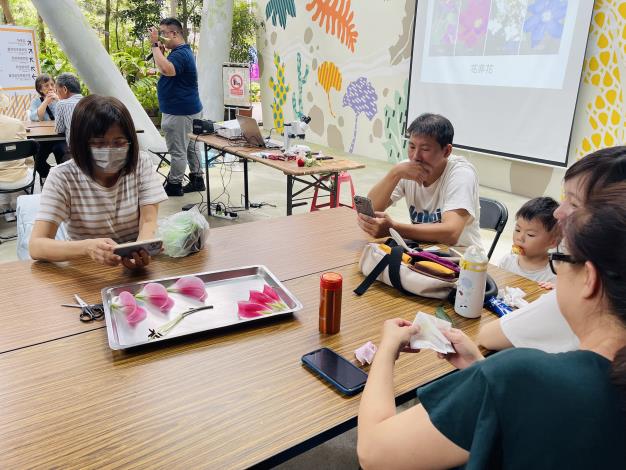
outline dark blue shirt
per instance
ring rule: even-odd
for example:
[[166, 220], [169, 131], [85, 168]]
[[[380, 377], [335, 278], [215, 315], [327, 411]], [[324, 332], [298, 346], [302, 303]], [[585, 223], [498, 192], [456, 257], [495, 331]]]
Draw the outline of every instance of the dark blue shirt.
[[161, 112], [173, 115], [192, 115], [202, 111], [202, 105], [199, 97], [197, 71], [194, 58], [189, 44], [182, 44], [172, 50], [167, 58], [173, 65], [177, 74], [173, 76], [168, 76], [162, 75], [158, 81], [157, 86], [158, 99]]

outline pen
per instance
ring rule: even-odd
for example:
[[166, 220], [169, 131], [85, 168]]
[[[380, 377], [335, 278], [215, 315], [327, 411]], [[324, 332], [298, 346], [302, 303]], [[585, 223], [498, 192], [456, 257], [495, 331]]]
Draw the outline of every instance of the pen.
[[330, 156], [323, 156], [321, 157], [316, 157], [316, 160], [330, 160], [334, 158]]

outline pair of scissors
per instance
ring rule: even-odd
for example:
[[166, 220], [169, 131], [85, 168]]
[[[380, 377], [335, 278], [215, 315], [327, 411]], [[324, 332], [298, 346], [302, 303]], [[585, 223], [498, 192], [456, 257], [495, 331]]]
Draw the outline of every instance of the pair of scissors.
[[74, 294], [74, 297], [80, 306], [81, 310], [79, 317], [82, 322], [89, 322], [95, 320], [102, 320], [104, 316], [104, 310], [101, 305], [90, 305], [83, 300], [78, 294]]

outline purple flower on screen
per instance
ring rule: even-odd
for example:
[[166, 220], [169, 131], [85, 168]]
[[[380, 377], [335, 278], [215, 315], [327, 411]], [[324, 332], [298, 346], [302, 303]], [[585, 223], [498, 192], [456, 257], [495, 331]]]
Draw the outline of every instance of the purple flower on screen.
[[531, 47], [536, 47], [542, 40], [547, 35], [557, 39], [561, 38], [565, 16], [566, 16], [568, 4], [568, 0], [537, 0], [529, 6], [526, 19], [523, 28], [524, 32], [531, 34]]
[[460, 13], [459, 24], [458, 41], [462, 42], [469, 48], [476, 46], [479, 41], [485, 36], [487, 30], [491, 0], [468, 0], [464, 10]]

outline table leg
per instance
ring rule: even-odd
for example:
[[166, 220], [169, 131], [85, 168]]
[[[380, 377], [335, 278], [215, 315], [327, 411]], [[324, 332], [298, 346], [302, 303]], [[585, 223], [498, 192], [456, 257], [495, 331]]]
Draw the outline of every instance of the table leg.
[[287, 216], [293, 215], [292, 214], [293, 192], [293, 186], [294, 182], [292, 177], [291, 175], [287, 175]]
[[246, 210], [249, 210], [250, 207], [249, 202], [249, 196], [248, 175], [248, 161], [245, 157], [243, 160], [244, 170], [244, 205]]
[[208, 216], [212, 216], [211, 209], [210, 187], [209, 176], [209, 164], [210, 166], [209, 155], [208, 157], [210, 147], [205, 143], [204, 146], [205, 171], [206, 182], [207, 212]]
[[[339, 202], [337, 199], [337, 191], [339, 183], [338, 176], [339, 178], [339, 172], [332, 172], [330, 178], [331, 183], [330, 188], [330, 203], [329, 208], [339, 207]], [[334, 180], [334, 185], [333, 183]]]

